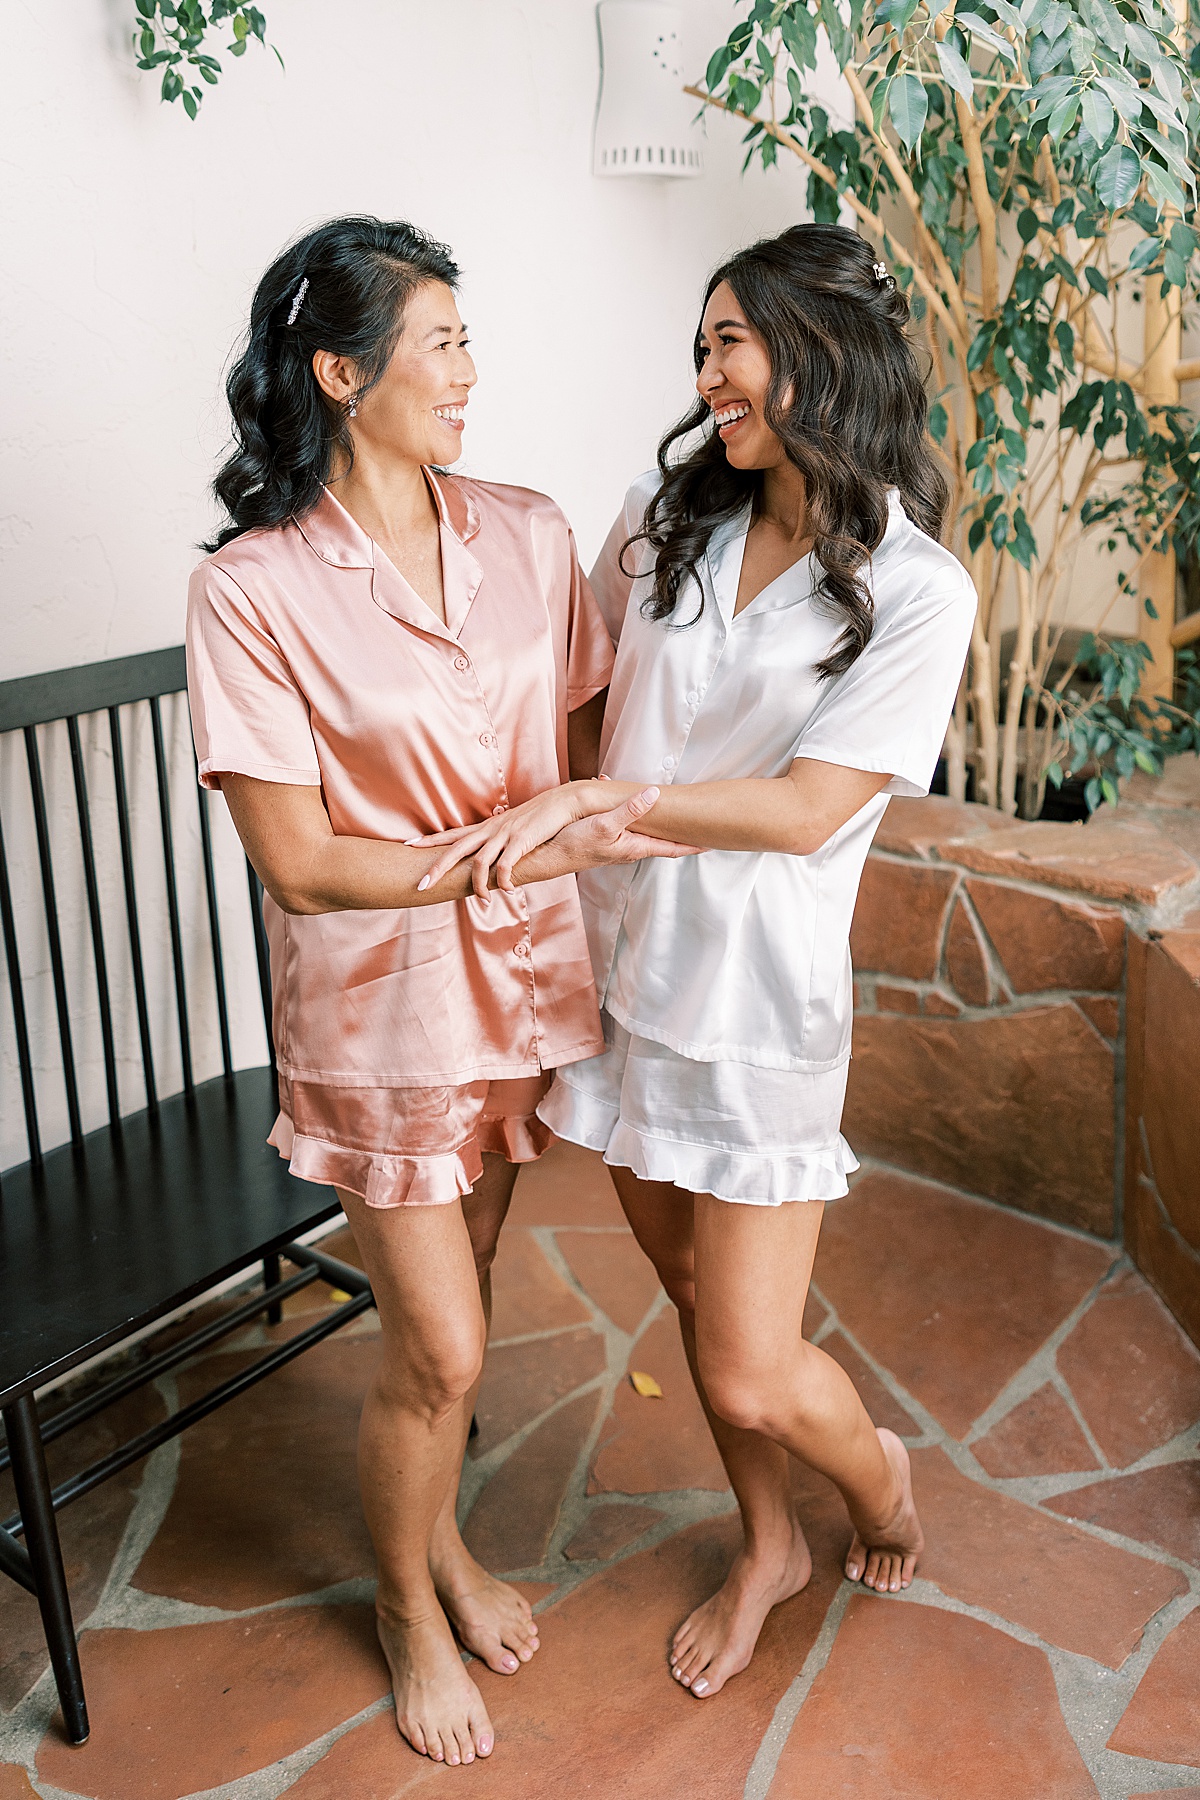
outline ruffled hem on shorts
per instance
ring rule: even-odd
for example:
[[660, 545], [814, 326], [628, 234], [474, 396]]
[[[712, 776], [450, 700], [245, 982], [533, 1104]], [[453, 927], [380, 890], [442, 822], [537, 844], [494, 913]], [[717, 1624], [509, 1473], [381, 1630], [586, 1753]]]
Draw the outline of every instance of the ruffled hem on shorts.
[[469, 1195], [483, 1172], [482, 1153], [497, 1153], [513, 1164], [536, 1161], [550, 1145], [553, 1133], [534, 1113], [526, 1117], [481, 1116], [473, 1136], [453, 1151], [418, 1156], [365, 1151], [297, 1133], [289, 1116], [281, 1110], [267, 1140], [288, 1161], [291, 1174], [314, 1183], [334, 1186], [359, 1195], [369, 1207], [384, 1209], [406, 1205], [446, 1205]]
[[707, 1193], [733, 1203], [773, 1206], [807, 1200], [831, 1201], [849, 1193], [848, 1175], [860, 1166], [841, 1133], [832, 1146], [820, 1150], [762, 1153], [727, 1150], [644, 1133], [622, 1120], [618, 1112], [560, 1075], [537, 1113], [557, 1136], [601, 1153], [606, 1164], [629, 1168], [643, 1179], [668, 1182], [695, 1193]]

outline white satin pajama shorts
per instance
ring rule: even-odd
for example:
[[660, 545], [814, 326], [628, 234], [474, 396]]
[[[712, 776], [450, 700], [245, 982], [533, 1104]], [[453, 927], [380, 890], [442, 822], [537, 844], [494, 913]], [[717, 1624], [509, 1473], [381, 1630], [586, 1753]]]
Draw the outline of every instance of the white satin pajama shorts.
[[823, 1072], [774, 1070], [738, 1062], [698, 1062], [654, 1041], [632, 1034], [604, 1011], [605, 1052], [559, 1070], [537, 1114], [557, 1136], [600, 1152], [608, 1164], [628, 1168], [640, 1176], [737, 1203], [772, 1206], [791, 1201], [832, 1200], [848, 1193], [847, 1177], [859, 1164], [839, 1131], [849, 1064]]

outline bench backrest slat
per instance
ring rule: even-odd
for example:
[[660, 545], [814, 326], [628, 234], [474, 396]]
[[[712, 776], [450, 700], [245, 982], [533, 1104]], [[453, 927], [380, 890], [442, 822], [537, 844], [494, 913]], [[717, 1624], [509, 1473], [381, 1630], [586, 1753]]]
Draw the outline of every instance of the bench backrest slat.
[[[0, 684], [0, 914], [10, 1001], [0, 1004], [0, 1038], [16, 1051], [28, 1159], [38, 1166], [51, 1143], [75, 1142], [102, 1123], [117, 1128], [123, 1116], [221, 1073], [271, 1059], [269, 961], [258, 879], [244, 860], [221, 802], [199, 788], [185, 707], [186, 670], [182, 646]], [[14, 1082], [3, 1142], [21, 1129]], [[246, 870], [247, 889], [229, 877], [240, 866]], [[240, 891], [248, 892], [252, 917], [246, 920]], [[183, 791], [190, 784], [196, 796], [197, 815]], [[256, 1017], [260, 1001], [265, 1046]]]

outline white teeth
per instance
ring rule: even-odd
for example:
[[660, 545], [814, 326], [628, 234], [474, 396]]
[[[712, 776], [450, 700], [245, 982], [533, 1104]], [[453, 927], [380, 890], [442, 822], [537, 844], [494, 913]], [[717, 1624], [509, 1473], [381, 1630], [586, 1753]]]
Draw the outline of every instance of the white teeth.
[[435, 407], [433, 410], [436, 416], [445, 421], [453, 422], [462, 421], [464, 410], [463, 406], [451, 406], [449, 407]]
[[715, 422], [719, 428], [747, 416], [751, 409], [748, 404], [736, 403], [724, 410], [715, 414]]

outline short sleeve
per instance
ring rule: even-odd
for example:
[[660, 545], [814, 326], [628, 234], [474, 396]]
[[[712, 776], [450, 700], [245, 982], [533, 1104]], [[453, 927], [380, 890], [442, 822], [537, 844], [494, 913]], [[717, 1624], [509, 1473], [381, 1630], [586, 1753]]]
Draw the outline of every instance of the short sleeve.
[[614, 659], [613, 647], [602, 615], [591, 587], [581, 568], [573, 533], [569, 533], [570, 587], [568, 614], [567, 679], [569, 711], [575, 711], [609, 685]]
[[928, 793], [954, 705], [969, 645], [976, 606], [976, 593], [964, 569], [938, 572], [877, 627], [865, 650], [844, 674], [828, 683], [802, 734], [795, 755], [894, 777], [885, 790], [890, 795], [919, 797]]
[[641, 529], [649, 502], [659, 485], [659, 477], [655, 471], [641, 476], [630, 486], [623, 505], [605, 541], [590, 577], [592, 587], [613, 644], [619, 641], [635, 576], [627, 572], [634, 551], [623, 557], [622, 552], [629, 539]]
[[201, 785], [217, 789], [220, 773], [239, 773], [266, 781], [302, 785], [320, 785], [321, 775], [306, 702], [283, 655], [243, 591], [229, 575], [209, 560], [194, 570], [189, 590], [186, 642], [189, 700]]

